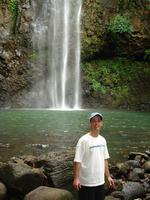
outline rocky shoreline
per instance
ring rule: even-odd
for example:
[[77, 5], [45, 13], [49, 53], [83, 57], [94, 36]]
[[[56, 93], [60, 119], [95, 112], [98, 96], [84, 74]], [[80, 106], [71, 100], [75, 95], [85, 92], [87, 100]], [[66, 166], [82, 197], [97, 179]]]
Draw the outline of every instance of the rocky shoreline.
[[116, 163], [115, 166], [111, 166], [110, 169], [112, 175], [115, 180], [115, 184], [116, 186], [114, 191], [109, 191], [109, 189], [107, 189], [107, 195], [106, 199], [115, 199], [134, 200], [134, 199], [143, 200], [149, 200], [150, 198], [150, 151], [145, 151], [144, 153], [138, 152], [131, 152], [128, 157], [128, 160], [122, 163]]
[[[53, 152], [36, 157], [31, 155], [26, 155], [18, 157], [13, 157], [7, 162], [0, 162], [0, 200], [47, 200], [45, 199], [54, 200], [71, 200], [75, 199], [74, 194], [75, 192], [72, 187], [72, 179], [73, 175], [72, 172], [74, 153], [74, 148], [69, 148], [63, 151]], [[113, 177], [115, 181], [115, 190], [110, 190], [106, 182], [106, 200], [148, 200], [150, 199], [150, 151], [146, 150], [144, 153], [138, 152], [131, 152], [128, 157], [127, 161], [121, 163], [117, 163], [114, 165], [110, 165], [110, 170]]]

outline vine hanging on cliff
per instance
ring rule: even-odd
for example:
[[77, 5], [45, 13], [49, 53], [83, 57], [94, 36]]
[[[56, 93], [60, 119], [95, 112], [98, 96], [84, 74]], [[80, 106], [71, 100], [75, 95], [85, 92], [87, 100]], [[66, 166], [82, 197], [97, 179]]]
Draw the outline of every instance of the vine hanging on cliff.
[[9, 9], [12, 14], [14, 22], [16, 20], [18, 13], [18, 5], [17, 0], [9, 0]]
[[14, 24], [13, 27], [13, 31], [15, 34], [16, 30], [16, 26], [18, 14], [18, 1], [16, 0], [9, 0], [9, 6], [8, 4], [9, 9], [12, 14], [12, 19]]

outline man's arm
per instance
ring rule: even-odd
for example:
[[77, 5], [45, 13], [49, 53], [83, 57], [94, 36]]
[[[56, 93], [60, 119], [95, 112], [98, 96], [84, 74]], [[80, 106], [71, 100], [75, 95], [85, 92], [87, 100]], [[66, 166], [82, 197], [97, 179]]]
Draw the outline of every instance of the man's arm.
[[74, 166], [72, 167], [74, 167], [73, 172], [74, 172], [74, 176], [73, 185], [75, 189], [79, 190], [81, 188], [79, 176], [80, 172], [80, 168], [81, 164], [78, 162], [74, 162]]
[[109, 168], [108, 161], [109, 160], [105, 159], [105, 174], [108, 180], [109, 184], [110, 187], [112, 188], [116, 187], [115, 186], [114, 182], [110, 174]]

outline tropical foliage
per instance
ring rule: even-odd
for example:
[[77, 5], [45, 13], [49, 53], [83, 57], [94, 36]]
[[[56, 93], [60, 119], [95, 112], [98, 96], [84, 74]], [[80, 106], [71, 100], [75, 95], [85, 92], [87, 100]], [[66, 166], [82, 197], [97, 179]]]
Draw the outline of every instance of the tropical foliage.
[[90, 62], [86, 62], [82, 64], [84, 88], [86, 92], [87, 90], [91, 96], [106, 99], [104, 101], [111, 100], [113, 106], [118, 106], [127, 104], [129, 107], [129, 104], [135, 104], [139, 103], [138, 101], [148, 101], [149, 97], [148, 96], [149, 84], [150, 70], [148, 62], [140, 62], [128, 60], [124, 58], [116, 58], [112, 60], [98, 60]]
[[111, 22], [109, 26], [109, 31], [113, 33], [121, 33], [119, 34], [126, 33], [131, 34], [133, 30], [133, 28], [129, 20], [125, 17], [118, 14], [118, 15], [115, 16]]

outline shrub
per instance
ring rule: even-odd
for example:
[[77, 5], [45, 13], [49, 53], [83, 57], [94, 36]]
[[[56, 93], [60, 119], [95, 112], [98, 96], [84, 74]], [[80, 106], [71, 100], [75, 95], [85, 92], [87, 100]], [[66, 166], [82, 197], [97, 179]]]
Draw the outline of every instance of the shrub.
[[132, 25], [131, 25], [129, 20], [125, 17], [118, 14], [118, 16], [117, 14], [111, 22], [108, 29], [109, 29], [110, 32], [115, 33], [119, 33], [121, 34], [126, 33], [131, 34], [133, 30], [133, 29]]
[[144, 54], [145, 52], [144, 56], [144, 60], [150, 60], [150, 49], [149, 49], [145, 50]]

